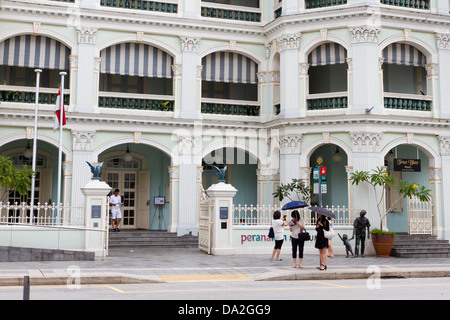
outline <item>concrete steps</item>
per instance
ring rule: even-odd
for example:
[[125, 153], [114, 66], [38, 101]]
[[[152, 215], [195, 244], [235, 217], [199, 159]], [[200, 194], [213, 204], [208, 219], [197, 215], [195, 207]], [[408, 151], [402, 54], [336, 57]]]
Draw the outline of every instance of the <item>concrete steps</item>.
[[140, 230], [122, 230], [119, 232], [109, 232], [109, 247], [142, 247], [165, 248], [198, 248], [198, 237], [189, 235], [179, 236], [175, 233], [171, 233], [164, 231]]
[[450, 245], [448, 240], [437, 240], [437, 237], [432, 235], [397, 235], [394, 241], [394, 245], [391, 251], [391, 256], [403, 258], [450, 258]]

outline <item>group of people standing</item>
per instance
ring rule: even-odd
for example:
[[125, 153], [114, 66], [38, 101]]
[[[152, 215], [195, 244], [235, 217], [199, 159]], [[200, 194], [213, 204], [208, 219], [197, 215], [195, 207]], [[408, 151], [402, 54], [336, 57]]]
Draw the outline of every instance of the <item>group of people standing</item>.
[[[304, 221], [297, 210], [293, 210], [291, 214], [291, 219], [288, 223], [286, 214], [282, 220], [280, 211], [275, 211], [273, 215], [272, 226], [274, 233], [275, 246], [273, 250], [271, 260], [274, 260], [276, 254], [276, 261], [281, 261], [280, 256], [281, 249], [284, 239], [284, 227], [289, 226], [291, 234], [293, 268], [297, 268], [297, 251], [298, 253], [298, 267], [303, 269], [302, 265], [304, 245], [304, 241], [298, 235], [305, 230], [305, 225]], [[316, 237], [315, 248], [319, 250], [321, 265], [316, 269], [322, 271], [327, 269], [327, 259], [328, 257], [327, 252], [330, 248], [330, 256], [333, 256], [331, 243], [331, 239], [325, 238], [324, 230], [329, 231], [331, 222], [326, 216], [319, 214], [316, 225], [317, 236]]]

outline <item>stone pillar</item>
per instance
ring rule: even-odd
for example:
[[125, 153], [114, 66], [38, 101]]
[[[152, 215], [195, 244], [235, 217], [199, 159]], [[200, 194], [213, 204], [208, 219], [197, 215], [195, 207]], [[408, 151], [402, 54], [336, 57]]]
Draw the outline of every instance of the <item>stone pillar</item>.
[[89, 181], [91, 176], [91, 171], [86, 161], [92, 162], [93, 141], [95, 132], [91, 131], [72, 131], [73, 143], [72, 176], [72, 194], [71, 198], [73, 206], [79, 206], [84, 203], [84, 198], [80, 191], [80, 189], [86, 185]]
[[201, 119], [200, 101], [201, 95], [199, 95], [199, 84], [197, 80], [197, 54], [200, 38], [188, 37], [180, 37], [182, 53], [181, 80], [181, 95], [180, 112], [179, 114], [180, 118], [191, 119]]
[[[450, 34], [446, 34], [438, 33], [436, 36], [436, 45], [438, 52], [439, 63], [436, 71], [439, 75], [439, 80], [437, 85], [439, 86], [439, 91], [440, 113], [439, 118], [450, 119], [450, 90], [447, 89], [450, 88], [450, 73], [447, 71], [450, 70]], [[436, 100], [434, 96], [433, 98], [434, 102]]]
[[182, 10], [181, 15], [183, 18], [194, 19], [198, 19], [200, 15], [201, 4], [201, 0], [185, 0], [183, 1], [182, 1], [184, 5]]
[[85, 212], [85, 226], [89, 229], [98, 229], [96, 230], [86, 230], [85, 235], [85, 251], [95, 252], [95, 257], [105, 257], [107, 253], [106, 248], [108, 222], [107, 201], [107, 194], [111, 191], [111, 187], [103, 181], [95, 180], [90, 180], [85, 186], [80, 189], [85, 198], [84, 204]]
[[178, 202], [179, 194], [179, 166], [169, 166], [170, 186], [170, 194], [171, 198], [170, 205], [170, 212], [169, 221], [168, 232], [174, 233], [177, 232], [178, 227], [178, 223], [179, 215], [178, 217], [179, 209], [179, 200]]
[[[447, 195], [450, 189], [450, 136], [442, 136], [439, 137], [441, 157], [442, 161], [442, 169], [441, 173], [442, 181], [442, 186], [443, 194]], [[445, 240], [450, 240], [450, 196], [442, 196], [442, 208], [441, 206], [442, 213], [442, 220], [443, 236]]]
[[300, 6], [299, 2], [305, 2], [302, 0], [283, 0], [282, 3], [282, 14], [283, 16], [287, 15], [298, 14], [299, 12]]
[[97, 65], [98, 69], [98, 59], [95, 58], [95, 42], [97, 30], [96, 28], [86, 27], [77, 27], [79, 50], [78, 61], [78, 75], [76, 84], [77, 90], [76, 104], [74, 110], [75, 112], [88, 113], [98, 113], [97, 91], [99, 78], [94, 76], [97, 71], [95, 71]]
[[280, 183], [280, 178], [279, 169], [275, 168], [276, 169], [266, 169], [257, 169], [257, 202], [260, 206], [265, 205], [265, 206], [274, 205], [278, 205], [278, 199], [275, 199], [272, 194], [275, 192], [277, 187]]
[[[430, 63], [424, 66], [428, 75], [426, 76], [427, 82], [427, 94], [432, 96], [432, 111], [435, 118], [439, 118], [441, 114], [440, 107], [446, 105], [439, 101], [439, 78], [438, 74], [439, 70], [439, 65], [435, 63]], [[447, 73], [449, 72], [444, 72]]]
[[302, 34], [299, 33], [295, 34], [286, 34], [277, 39], [278, 47], [280, 54], [280, 103], [281, 107], [280, 116], [282, 118], [295, 118], [300, 116], [299, 101], [299, 74], [298, 70], [299, 56], [299, 50], [301, 35]]
[[196, 147], [199, 138], [187, 135], [185, 136], [178, 136], [179, 146], [179, 173], [178, 220], [178, 224], [177, 233], [179, 236], [188, 234], [198, 235], [198, 204], [199, 194], [198, 196], [197, 173], [199, 164], [196, 163], [195, 154]]
[[300, 116], [305, 118], [308, 105], [307, 107], [307, 96], [309, 93], [309, 76], [308, 72], [310, 64], [306, 62], [302, 62], [304, 63], [299, 63], [299, 91], [300, 95], [299, 100]]
[[[384, 163], [380, 162], [380, 142], [382, 137], [382, 133], [356, 132], [352, 132], [350, 135], [352, 141], [353, 151], [353, 172], [364, 170], [369, 172], [378, 167], [384, 166]], [[367, 211], [366, 217], [370, 220], [372, 227], [379, 228], [380, 223], [380, 219], [377, 208], [377, 200], [375, 197], [373, 188], [369, 184], [363, 183], [357, 186], [353, 185], [351, 198], [353, 202], [352, 208], [360, 210], [363, 209]], [[381, 195], [381, 188], [378, 192], [378, 195]], [[382, 225], [386, 226], [385, 221]]]
[[[302, 136], [293, 134], [291, 135], [284, 135], [279, 138], [280, 156], [280, 184], [288, 184], [292, 182], [292, 179], [300, 179], [300, 149]], [[289, 199], [284, 199], [281, 204], [282, 205], [289, 201]]]
[[384, 112], [381, 96], [381, 85], [379, 77], [379, 65], [378, 42], [378, 36], [381, 28], [372, 26], [359, 26], [361, 27], [350, 28], [352, 43], [353, 56], [352, 63], [353, 88], [349, 88], [353, 94], [353, 106], [349, 113], [356, 114], [365, 114], [367, 110], [372, 109], [371, 114], [383, 114]]
[[221, 255], [232, 254], [232, 225], [233, 213], [232, 209], [233, 203], [233, 198], [238, 191], [232, 185], [221, 182], [217, 184], [214, 184], [206, 191], [213, 203], [212, 231], [211, 244], [211, 253], [214, 255]]
[[436, 235], [440, 239], [444, 239], [444, 228], [445, 230], [441, 209], [441, 199], [442, 177], [442, 172], [441, 168], [428, 168], [429, 180], [430, 187], [432, 199], [432, 203], [433, 207], [432, 209], [433, 215], [433, 235]]

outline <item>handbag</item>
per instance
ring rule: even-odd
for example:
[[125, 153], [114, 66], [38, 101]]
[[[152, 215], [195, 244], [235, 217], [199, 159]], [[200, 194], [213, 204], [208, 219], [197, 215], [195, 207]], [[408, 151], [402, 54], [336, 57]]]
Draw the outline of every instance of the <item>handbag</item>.
[[268, 235], [268, 239], [269, 238], [273, 239], [275, 235], [274, 236], [274, 232], [273, 227], [270, 227]]
[[329, 231], [327, 231], [324, 229], [323, 228], [324, 236], [324, 237], [328, 239], [334, 237], [336, 235], [332, 227], [329, 227]]
[[305, 231], [301, 231], [298, 235], [298, 239], [304, 241], [309, 241], [310, 239], [310, 234], [304, 230]]

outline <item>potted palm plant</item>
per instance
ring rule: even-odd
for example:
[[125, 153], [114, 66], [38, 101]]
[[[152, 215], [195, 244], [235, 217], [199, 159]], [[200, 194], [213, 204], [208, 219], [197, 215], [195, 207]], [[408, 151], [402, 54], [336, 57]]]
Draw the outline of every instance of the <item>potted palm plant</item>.
[[[380, 228], [371, 230], [372, 242], [374, 246], [377, 256], [389, 256], [393, 244], [395, 233], [385, 230], [384, 223], [385, 218], [393, 209], [398, 201], [403, 201], [404, 198], [410, 198], [415, 197], [424, 203], [431, 200], [431, 191], [423, 186], [420, 186], [414, 183], [400, 180], [389, 174], [385, 168], [378, 167], [370, 171], [357, 171], [351, 174], [350, 181], [354, 184], [366, 183], [372, 186], [377, 206], [378, 213], [380, 218]], [[393, 188], [398, 191], [399, 197], [391, 202], [389, 209], [385, 200], [386, 188], [388, 187]]]

